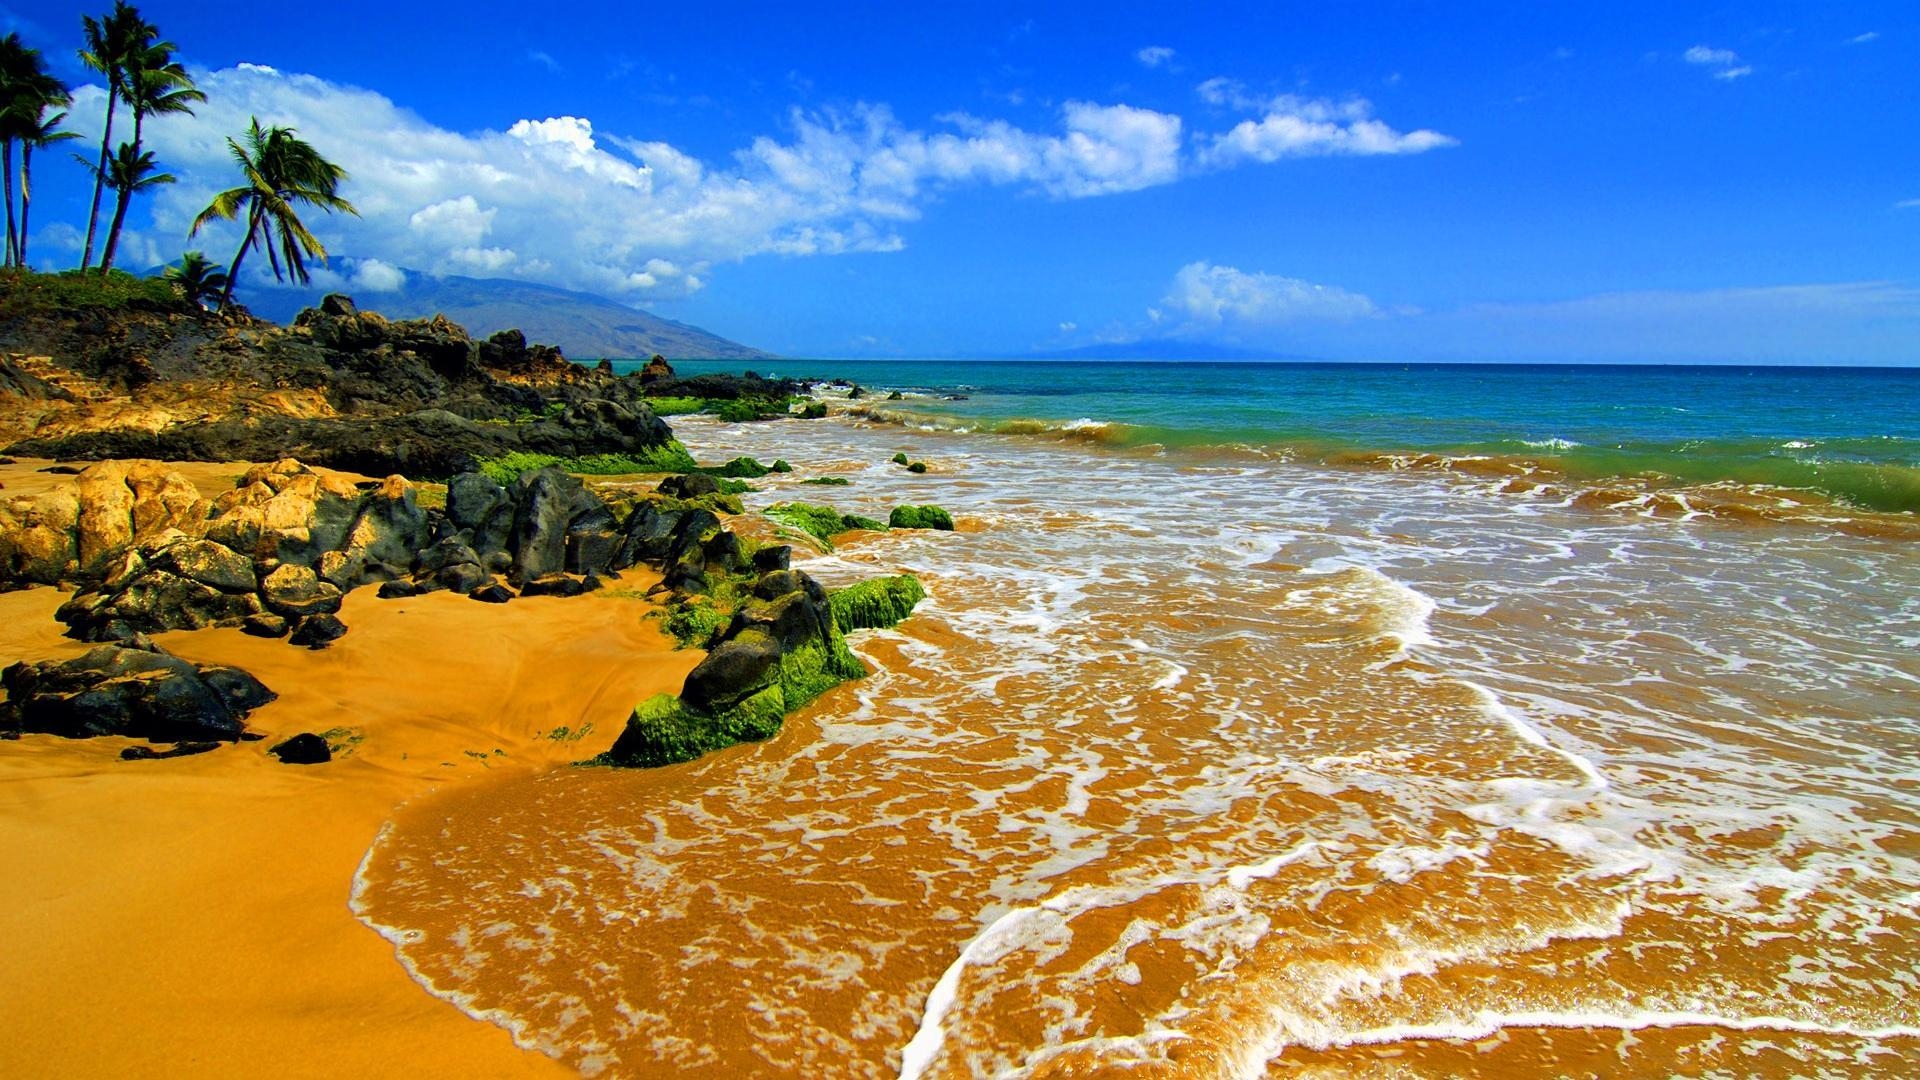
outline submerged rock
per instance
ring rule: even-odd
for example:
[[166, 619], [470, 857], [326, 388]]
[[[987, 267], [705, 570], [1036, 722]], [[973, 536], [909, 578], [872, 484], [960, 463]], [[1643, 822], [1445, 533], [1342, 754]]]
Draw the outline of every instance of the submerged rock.
[[950, 531], [954, 529], [953, 519], [946, 510], [936, 505], [905, 505], [893, 508], [888, 523], [890, 527], [901, 529], [924, 529]]
[[903, 575], [870, 579], [831, 593], [829, 599], [836, 623], [843, 632], [871, 628], [890, 628], [906, 618], [927, 593], [914, 575]]

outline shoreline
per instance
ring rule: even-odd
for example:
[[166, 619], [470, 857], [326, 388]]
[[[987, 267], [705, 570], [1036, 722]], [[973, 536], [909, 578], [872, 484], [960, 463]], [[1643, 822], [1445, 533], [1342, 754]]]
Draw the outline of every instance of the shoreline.
[[[388, 941], [357, 919], [348, 906], [359, 863], [398, 809], [446, 789], [558, 767], [606, 749], [636, 700], [676, 689], [702, 654], [671, 649], [639, 599], [655, 575], [634, 569], [603, 595], [488, 605], [449, 593], [382, 601], [366, 588], [347, 596], [343, 613], [354, 632], [320, 653], [221, 629], [154, 635], [164, 648], [197, 663], [231, 664], [252, 672], [281, 695], [250, 719], [269, 739], [166, 762], [121, 762], [117, 751], [133, 739], [24, 736], [0, 760], [0, 859], [21, 870], [0, 886], [0, 933], [11, 943], [0, 961], [0, 999], [13, 1031], [0, 1050], [0, 1072], [12, 1075], [137, 1075], [167, 1068], [202, 1075], [342, 1075], [559, 1076], [570, 1070], [432, 996], [410, 977]], [[84, 652], [50, 617], [65, 594], [42, 588], [0, 595], [0, 645], [8, 657], [57, 658]], [[280, 765], [262, 749], [291, 733], [354, 726], [364, 740], [328, 765]], [[550, 732], [590, 725], [585, 738], [551, 739]]]

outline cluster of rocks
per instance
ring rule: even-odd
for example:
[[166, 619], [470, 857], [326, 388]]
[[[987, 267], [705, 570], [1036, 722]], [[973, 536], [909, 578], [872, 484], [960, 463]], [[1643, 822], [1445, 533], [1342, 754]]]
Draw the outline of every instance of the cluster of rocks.
[[[356, 309], [349, 298], [335, 295], [301, 314], [290, 328], [193, 312], [77, 311], [0, 320], [0, 349], [53, 357], [54, 364], [147, 408], [155, 419], [127, 425], [118, 404], [92, 415], [68, 410], [55, 425], [11, 444], [13, 454], [71, 459], [264, 460], [293, 456], [313, 464], [376, 475], [399, 473], [419, 479], [441, 479], [476, 468], [480, 460], [519, 452], [574, 456], [654, 453], [669, 445], [672, 431], [648, 408], [642, 378], [574, 365], [553, 347], [529, 343], [514, 329], [477, 341], [446, 317], [394, 321]], [[0, 394], [27, 400], [65, 394], [58, 386], [9, 365], [0, 371]]]
[[[14, 663], [0, 672], [7, 700], [0, 704], [0, 733], [45, 733], [74, 738], [115, 735], [191, 745], [236, 741], [246, 736], [246, 715], [277, 696], [247, 672], [232, 667], [198, 666], [163, 651], [141, 635], [124, 642], [100, 645], [77, 659], [62, 662]], [[130, 757], [160, 756], [157, 752], [135, 752]]]

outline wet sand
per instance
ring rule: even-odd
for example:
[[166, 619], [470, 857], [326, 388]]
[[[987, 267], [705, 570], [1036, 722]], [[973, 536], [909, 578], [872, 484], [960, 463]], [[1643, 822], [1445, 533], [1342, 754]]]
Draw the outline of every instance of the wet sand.
[[[341, 615], [352, 631], [327, 651], [314, 652], [225, 630], [158, 635], [160, 645], [195, 662], [233, 664], [254, 673], [281, 696], [249, 720], [267, 739], [184, 759], [122, 763], [123, 739], [67, 740], [30, 734], [0, 757], [0, 1015], [0, 1075], [15, 1077], [148, 1076], [565, 1076], [569, 1070], [421, 991], [394, 957], [392, 947], [348, 911], [354, 874], [363, 854], [399, 806], [440, 790], [464, 788], [589, 757], [610, 745], [635, 701], [659, 691], [675, 691], [701, 654], [671, 651], [639, 597], [653, 578], [632, 570], [608, 592], [574, 599], [534, 598], [496, 607], [446, 593], [402, 601], [378, 601], [370, 588], [349, 595]], [[76, 656], [87, 646], [60, 637], [51, 613], [64, 597], [50, 588], [0, 595], [0, 660]], [[292, 733], [352, 727], [362, 741], [329, 765], [282, 766], [264, 750]]]

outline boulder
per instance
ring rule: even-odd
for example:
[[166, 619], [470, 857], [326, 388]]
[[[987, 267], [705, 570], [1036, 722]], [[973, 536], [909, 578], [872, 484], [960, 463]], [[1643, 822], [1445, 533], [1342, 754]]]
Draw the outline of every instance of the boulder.
[[468, 472], [454, 476], [447, 483], [446, 519], [463, 534], [467, 543], [477, 550], [487, 552], [505, 550], [513, 530], [514, 502], [503, 487], [481, 472]]
[[247, 617], [241, 624], [242, 632], [252, 636], [278, 639], [287, 636], [290, 630], [289, 620], [279, 615], [267, 612]]
[[258, 585], [252, 560], [227, 547], [211, 541], [186, 539], [172, 544], [156, 553], [148, 564], [162, 570], [168, 570], [195, 581], [228, 592], [253, 592]]
[[217, 749], [220, 744], [215, 742], [181, 742], [163, 750], [156, 750], [149, 746], [136, 745], [123, 748], [120, 753], [120, 759], [124, 761], [141, 760], [158, 760], [197, 755]]
[[469, 594], [492, 583], [492, 576], [479, 566], [471, 563], [459, 563], [447, 566], [434, 575], [432, 580], [438, 587]]
[[283, 764], [298, 765], [325, 764], [333, 758], [330, 746], [320, 735], [312, 733], [299, 733], [269, 748], [268, 753], [279, 759]]
[[655, 490], [661, 494], [680, 499], [690, 499], [720, 493], [719, 481], [708, 473], [692, 473], [666, 477], [657, 486]]
[[520, 595], [524, 597], [550, 596], [571, 597], [580, 595], [587, 590], [584, 579], [558, 573], [526, 582], [521, 588]]
[[343, 602], [340, 589], [320, 579], [313, 569], [296, 563], [283, 563], [261, 580], [260, 591], [270, 609], [290, 619], [337, 612]]
[[638, 706], [613, 748], [599, 760], [603, 763], [627, 766], [652, 766], [684, 761], [734, 743], [766, 738], [776, 733], [785, 716], [839, 682], [865, 676], [863, 664], [846, 648], [824, 589], [802, 572], [787, 570], [763, 574], [704, 660], [689, 675], [678, 698], [662, 694]]
[[504, 604], [514, 599], [514, 594], [503, 586], [497, 583], [491, 583], [475, 589], [468, 593], [470, 599], [493, 604]]
[[8, 700], [0, 708], [0, 729], [51, 734], [73, 738], [115, 735], [142, 738], [152, 742], [233, 741], [243, 734], [246, 715], [277, 695], [240, 669], [197, 666], [160, 649], [139, 635], [124, 644], [103, 645], [76, 659], [62, 662], [15, 663], [0, 673]]
[[640, 372], [640, 381], [644, 385], [675, 377], [674, 369], [663, 356], [656, 354], [649, 359]]
[[289, 639], [290, 644], [321, 650], [345, 635], [348, 628], [336, 615], [325, 613], [300, 618]]
[[550, 467], [524, 473], [509, 487], [516, 508], [511, 545], [514, 560], [512, 574], [518, 580], [528, 580], [563, 571], [566, 567], [568, 532], [574, 521], [591, 510], [606, 510], [598, 497], [587, 491], [579, 479], [559, 469]]

